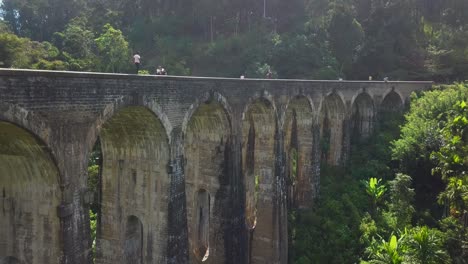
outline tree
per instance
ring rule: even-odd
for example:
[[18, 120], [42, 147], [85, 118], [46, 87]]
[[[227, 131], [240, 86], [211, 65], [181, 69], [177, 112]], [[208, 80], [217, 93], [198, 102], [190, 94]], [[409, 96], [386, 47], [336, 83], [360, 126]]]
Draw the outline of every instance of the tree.
[[330, 45], [334, 55], [340, 63], [340, 72], [343, 77], [346, 72], [346, 75], [351, 76], [351, 67], [356, 58], [357, 53], [364, 38], [364, 32], [362, 26], [355, 18], [355, 16], [351, 6], [334, 2], [329, 13], [329, 19], [327, 31], [330, 39]]
[[97, 59], [95, 54], [96, 46], [94, 39], [94, 33], [87, 28], [87, 20], [83, 17], [77, 17], [79, 18], [72, 19], [63, 32], [57, 32], [54, 34], [55, 42], [61, 49], [62, 55], [69, 64], [70, 70], [88, 71], [97, 69], [96, 64]]
[[389, 181], [388, 183], [390, 191], [390, 201], [388, 206], [391, 214], [396, 218], [396, 222], [393, 231], [402, 230], [406, 227], [411, 224], [412, 217], [415, 210], [413, 206], [415, 191], [411, 188], [412, 182], [412, 178], [406, 174], [397, 173], [394, 180]]
[[[439, 151], [444, 143], [449, 141], [443, 139], [442, 129], [446, 126], [450, 119], [455, 117], [450, 114], [457, 102], [468, 100], [468, 85], [458, 84], [460, 85], [445, 86], [413, 96], [409, 113], [405, 115], [406, 120], [405, 124], [401, 127], [401, 134], [400, 138], [392, 143], [392, 153], [393, 159], [397, 160], [400, 164], [400, 168], [402, 172], [412, 176], [416, 193], [415, 198], [415, 206], [417, 213], [421, 214], [426, 210], [431, 210], [432, 216], [442, 215], [442, 209], [437, 203], [437, 195], [446, 188], [439, 174], [433, 175], [432, 171], [437, 165], [437, 160], [431, 158], [431, 153]], [[435, 224], [435, 218], [426, 218], [427, 224]]]
[[372, 204], [372, 215], [374, 215], [375, 216], [378, 204], [382, 199], [386, 191], [387, 190], [385, 185], [382, 185], [381, 180], [382, 179], [372, 178], [371, 178], [367, 181], [363, 181], [364, 184], [366, 189], [366, 193], [370, 196]]
[[11, 33], [0, 33], [0, 65], [3, 67], [12, 67], [16, 64], [23, 64], [19, 61], [25, 61], [28, 59], [23, 56], [22, 51], [23, 40], [17, 36]]
[[421, 18], [417, 11], [418, 10], [415, 4], [416, 0], [400, 0], [380, 1], [376, 0], [372, 2], [369, 16], [366, 20], [364, 31], [366, 36], [362, 47], [359, 51], [354, 70], [352, 74], [354, 78], [358, 78], [365, 79], [370, 75], [375, 78], [379, 78], [389, 77], [395, 79], [418, 79], [428, 72], [424, 67], [424, 58], [425, 52], [424, 47], [419, 43], [422, 38], [422, 33], [420, 23]]
[[401, 237], [399, 240], [395, 235], [391, 235], [389, 241], [382, 240], [380, 243], [376, 243], [371, 247], [367, 249], [368, 253], [369, 253], [370, 259], [368, 263], [373, 264], [399, 264], [403, 263], [404, 258], [403, 257], [403, 247], [401, 241]]
[[416, 227], [409, 230], [403, 237], [403, 242], [405, 250], [405, 263], [432, 264], [436, 264], [451, 263], [450, 257], [444, 248], [445, 238], [442, 232], [438, 230], [429, 228], [426, 226], [421, 227]]
[[99, 69], [105, 72], [123, 72], [129, 69], [130, 52], [128, 46], [128, 44], [123, 35], [121, 31], [113, 28], [110, 24], [106, 24], [103, 28], [103, 33], [95, 40], [99, 53], [99, 57], [101, 61]]
[[64, 1], [60, 0], [30, 0], [26, 1], [20, 0], [3, 0], [1, 7], [3, 11], [5, 21], [7, 21], [13, 29], [13, 32], [21, 36], [30, 38], [33, 40], [43, 41], [50, 40], [54, 32], [58, 32], [63, 30], [63, 26], [67, 24], [69, 20], [84, 11], [86, 11], [86, 4], [87, 0]]
[[27, 38], [21, 38], [9, 32], [0, 33], [0, 62], [2, 67], [24, 68], [45, 69], [66, 70], [68, 66], [66, 63], [58, 59], [59, 52], [57, 48], [48, 42], [42, 42], [32, 41]]
[[445, 190], [440, 194], [439, 199], [441, 203], [445, 203], [449, 206], [452, 216], [459, 217], [464, 215], [468, 215], [468, 129], [468, 109], [466, 101], [463, 100], [456, 103], [448, 114], [447, 123], [440, 129], [441, 137], [441, 146], [439, 150], [432, 153], [432, 158], [436, 160], [437, 164], [433, 171], [434, 174], [440, 175], [447, 184]]

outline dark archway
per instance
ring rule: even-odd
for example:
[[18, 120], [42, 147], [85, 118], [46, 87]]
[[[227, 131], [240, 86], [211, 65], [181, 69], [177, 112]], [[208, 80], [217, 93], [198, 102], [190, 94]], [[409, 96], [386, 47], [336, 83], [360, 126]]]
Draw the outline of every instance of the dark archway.
[[380, 111], [383, 112], [398, 112], [403, 111], [403, 103], [402, 99], [398, 93], [393, 90], [387, 94], [383, 100], [380, 106]]
[[137, 215], [145, 225], [142, 235], [145, 239], [142, 243], [142, 263], [162, 263], [166, 261], [167, 239], [168, 202], [170, 180], [167, 169], [170, 156], [169, 142], [165, 128], [159, 118], [148, 108], [141, 106], [129, 106], [121, 109], [105, 122], [102, 128], [99, 139], [102, 155], [102, 173], [99, 180], [99, 212], [97, 232], [97, 246], [96, 259], [98, 263], [120, 263], [124, 258], [124, 251], [120, 249], [125, 243], [125, 235], [130, 219], [123, 217], [129, 215]]
[[190, 264], [199, 261], [206, 261], [210, 263], [224, 263], [226, 258], [224, 232], [226, 219], [224, 219], [223, 210], [225, 210], [227, 200], [226, 193], [226, 186], [229, 181], [228, 177], [227, 168], [229, 161], [226, 154], [230, 151], [231, 126], [229, 117], [223, 105], [212, 98], [198, 106], [188, 121], [184, 137], [185, 141], [184, 145], [186, 162], [185, 173], [187, 214], [190, 252]]
[[285, 137], [285, 150], [287, 165], [286, 171], [288, 178], [288, 197], [289, 205], [294, 208], [304, 208], [309, 207], [315, 194], [313, 177], [319, 175], [314, 175], [313, 170], [313, 151], [314, 139], [313, 135], [314, 117], [313, 110], [308, 99], [302, 96], [294, 98], [289, 102], [284, 125]]
[[245, 113], [242, 123], [243, 142], [242, 147], [242, 158], [245, 195], [246, 224], [250, 231], [250, 243], [249, 254], [251, 263], [273, 263], [277, 261], [277, 257], [279, 253], [275, 244], [277, 242], [279, 226], [275, 208], [275, 148], [276, 120], [275, 111], [271, 102], [265, 99], [261, 98], [252, 102]]
[[198, 257], [198, 259], [204, 261], [208, 259], [209, 255], [209, 249], [210, 247], [209, 243], [210, 227], [210, 195], [205, 189], [200, 189], [197, 193], [195, 198], [196, 200], [196, 209], [197, 213], [195, 223], [196, 221], [195, 228], [196, 228], [195, 233], [196, 238], [194, 240], [196, 244], [195, 249], [195, 253]]
[[322, 161], [330, 165], [340, 165], [342, 161], [344, 137], [345, 106], [340, 96], [336, 93], [332, 93], [324, 98], [321, 108], [320, 115], [321, 137]]
[[351, 126], [352, 132], [352, 136], [351, 138], [353, 142], [362, 140], [366, 139], [371, 135], [374, 128], [374, 124], [375, 112], [373, 101], [370, 95], [366, 93], [360, 93], [356, 98], [353, 103], [352, 110], [352, 121]]
[[125, 236], [123, 245], [124, 259], [125, 264], [143, 264], [143, 226], [141, 222], [137, 217], [132, 215], [128, 217], [125, 229]]
[[0, 201], [2, 205], [0, 212], [0, 255], [5, 263], [29, 263], [33, 264], [54, 263], [59, 263], [61, 255], [60, 234], [60, 220], [57, 215], [57, 210], [62, 198], [59, 173], [51, 154], [45, 145], [32, 134], [26, 130], [9, 122], [0, 121]]

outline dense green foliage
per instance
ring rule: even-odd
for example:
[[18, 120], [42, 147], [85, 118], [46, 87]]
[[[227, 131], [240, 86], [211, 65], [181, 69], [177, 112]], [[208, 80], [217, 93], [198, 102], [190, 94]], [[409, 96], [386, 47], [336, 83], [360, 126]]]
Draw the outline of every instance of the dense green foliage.
[[91, 237], [92, 259], [94, 260], [96, 252], [96, 242], [98, 223], [99, 219], [98, 219], [100, 211], [100, 182], [102, 162], [102, 154], [101, 149], [100, 140], [98, 139], [94, 146], [92, 151], [88, 160], [88, 173], [87, 186], [89, 190], [93, 195], [93, 199], [91, 202], [89, 212]]
[[[399, 127], [400, 120], [387, 113], [379, 114], [385, 122], [380, 122], [375, 133], [367, 143], [359, 143], [353, 145], [349, 164], [343, 169], [323, 167], [321, 179], [321, 195], [312, 209], [307, 211], [293, 211], [290, 216], [291, 233], [290, 256], [290, 263], [373, 263], [377, 264], [398, 263], [416, 263], [420, 264], [437, 263], [453, 263], [462, 264], [468, 262], [468, 171], [468, 84], [457, 84], [442, 87], [413, 96], [410, 110], [405, 116], [406, 121]], [[437, 182], [438, 186], [432, 186], [432, 182]]]
[[[307, 0], [221, 1], [213, 0], [109, 1], [76, 0], [72, 1], [46, 0], [3, 0], [0, 9], [3, 20], [0, 27], [0, 60], [4, 67], [76, 70], [87, 71], [133, 72], [129, 52], [141, 51], [143, 69], [153, 74], [157, 65], [164, 65], [170, 74], [239, 77], [242, 73], [249, 77], [263, 77], [269, 69], [277, 78], [367, 79], [369, 75], [379, 80], [386, 76], [392, 79], [430, 79], [443, 82], [468, 79], [468, 19], [463, 10], [468, 10], [468, 2], [464, 0], [439, 1], [415, 0]], [[116, 47], [110, 47], [105, 43], [112, 39], [116, 41]]]
[[[402, 137], [393, 142], [393, 158], [400, 162], [400, 170], [413, 177], [415, 188], [422, 191], [416, 193], [416, 204], [419, 214], [425, 214], [425, 223], [435, 225], [435, 219], [440, 218], [444, 212], [442, 207], [437, 202], [437, 198], [440, 192], [444, 190], [446, 183], [453, 187], [452, 191], [458, 192], [458, 180], [465, 181], [462, 186], [466, 186], [466, 174], [462, 176], [468, 165], [466, 151], [466, 125], [464, 121], [466, 117], [466, 110], [461, 108], [460, 103], [468, 101], [468, 87], [465, 83], [456, 85], [439, 87], [433, 91], [427, 92], [422, 95], [415, 95], [412, 101], [411, 110], [406, 116], [407, 121], [401, 129]], [[460, 199], [460, 194], [454, 194]], [[450, 195], [446, 191], [442, 194]], [[452, 161], [446, 160], [449, 157]], [[452, 169], [457, 171], [452, 173]]]
[[[290, 225], [294, 226], [292, 233], [292, 242], [290, 246], [290, 263], [358, 263], [363, 254], [366, 244], [358, 242], [362, 239], [362, 219], [372, 219], [368, 212], [373, 215], [377, 215], [385, 193], [385, 187], [377, 183], [369, 185], [371, 178], [380, 178], [389, 179], [392, 174], [390, 163], [391, 154], [388, 146], [390, 141], [398, 136], [398, 125], [401, 121], [398, 115], [387, 114], [386, 122], [377, 125], [378, 132], [366, 142], [357, 143], [353, 145], [349, 165], [345, 168], [335, 168], [323, 165], [321, 173], [321, 195], [311, 211], [293, 211], [290, 216]], [[374, 230], [376, 227], [374, 222], [369, 224], [366, 229]]]

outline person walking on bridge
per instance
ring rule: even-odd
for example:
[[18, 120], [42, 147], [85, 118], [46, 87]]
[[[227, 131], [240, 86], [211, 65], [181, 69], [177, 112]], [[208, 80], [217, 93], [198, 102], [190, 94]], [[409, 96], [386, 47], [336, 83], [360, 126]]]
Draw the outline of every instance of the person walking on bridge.
[[133, 57], [133, 63], [135, 64], [136, 70], [136, 74], [138, 74], [140, 67], [141, 58], [138, 51], [136, 52], [135, 53]]

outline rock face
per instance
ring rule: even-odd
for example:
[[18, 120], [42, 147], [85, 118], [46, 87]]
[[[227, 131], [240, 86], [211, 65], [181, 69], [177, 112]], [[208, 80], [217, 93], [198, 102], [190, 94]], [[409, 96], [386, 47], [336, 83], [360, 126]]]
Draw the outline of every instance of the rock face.
[[365, 82], [199, 78], [9, 70], [0, 70], [0, 221], [0, 263], [92, 263], [87, 176], [88, 159], [96, 140], [100, 139], [103, 161], [98, 195], [100, 207], [98, 220], [95, 263], [287, 263], [287, 210], [292, 207], [309, 209], [319, 192], [320, 161], [339, 166], [346, 161], [351, 140], [364, 140], [372, 133], [375, 119], [385, 117], [381, 112], [402, 110], [411, 92], [430, 88], [431, 82]]

